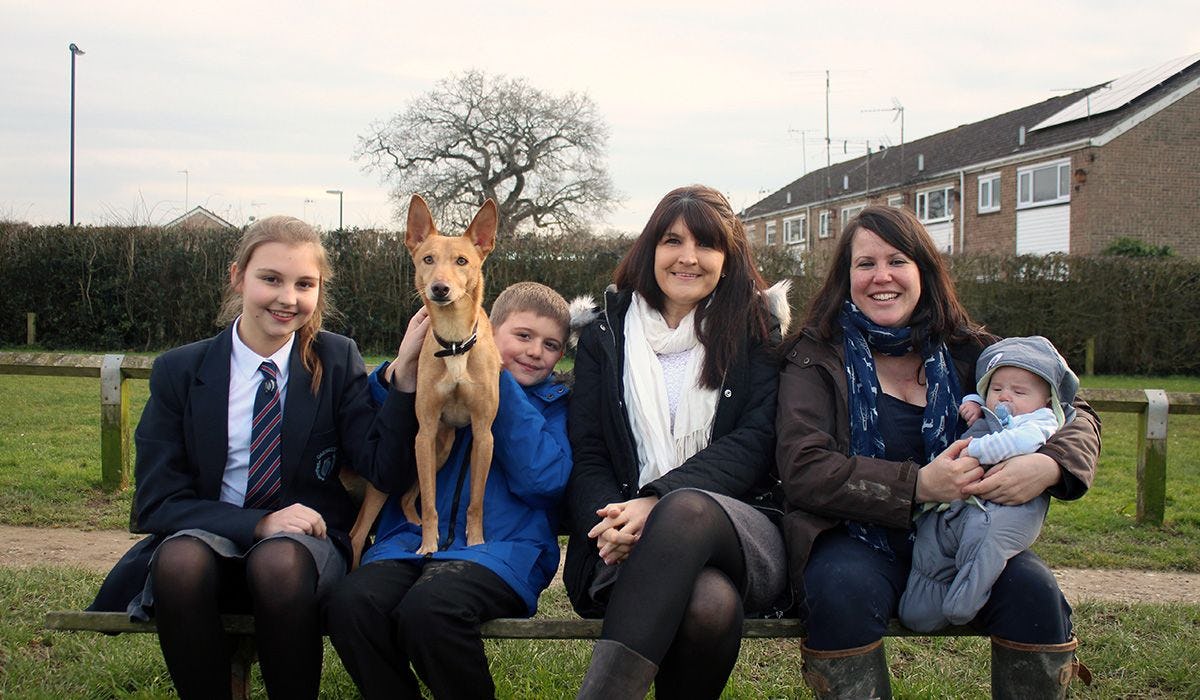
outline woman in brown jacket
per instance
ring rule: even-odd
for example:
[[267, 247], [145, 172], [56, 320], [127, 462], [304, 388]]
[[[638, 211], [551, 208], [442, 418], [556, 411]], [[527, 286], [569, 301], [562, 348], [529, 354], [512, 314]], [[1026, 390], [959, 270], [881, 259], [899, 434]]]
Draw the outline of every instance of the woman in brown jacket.
[[[882, 637], [897, 608], [911, 568], [913, 514], [921, 504], [952, 501], [973, 495], [1003, 504], [1022, 504], [1044, 492], [1065, 500], [1080, 498], [1091, 484], [1100, 448], [1100, 421], [1085, 402], [1076, 401], [1076, 417], [1035, 453], [1013, 458], [987, 471], [965, 453], [957, 409], [981, 349], [996, 339], [969, 319], [930, 235], [909, 211], [873, 205], [845, 224], [828, 277], [810, 307], [805, 327], [786, 343], [777, 414], [777, 464], [788, 504], [783, 524], [792, 582], [809, 633], [802, 650], [805, 680], [820, 698], [891, 697]], [[1069, 607], [1048, 567], [1028, 550], [1010, 561], [973, 625], [993, 639], [993, 691], [999, 697], [1056, 697], [1078, 670]]]

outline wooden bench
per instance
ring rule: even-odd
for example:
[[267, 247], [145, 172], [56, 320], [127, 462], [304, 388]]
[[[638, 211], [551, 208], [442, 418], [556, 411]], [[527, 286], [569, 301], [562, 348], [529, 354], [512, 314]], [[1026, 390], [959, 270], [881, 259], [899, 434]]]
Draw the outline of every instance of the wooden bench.
[[[519, 640], [590, 640], [599, 637], [602, 621], [589, 619], [517, 618], [501, 618], [484, 623], [481, 629], [484, 638]], [[155, 623], [131, 622], [125, 613], [106, 613], [75, 611], [54, 611], [46, 614], [45, 627], [50, 630], [67, 632], [86, 631], [111, 634], [122, 633], [156, 633]], [[234, 698], [249, 698], [250, 671], [255, 659], [253, 617], [246, 615], [224, 615], [223, 620], [225, 630], [235, 641], [231, 680]], [[748, 619], [744, 622], [743, 637], [751, 639], [776, 638], [799, 638], [804, 636], [804, 627], [798, 619]], [[931, 635], [909, 631], [893, 620], [886, 635], [894, 637], [915, 636], [977, 636], [979, 632], [964, 626], [947, 628]]]

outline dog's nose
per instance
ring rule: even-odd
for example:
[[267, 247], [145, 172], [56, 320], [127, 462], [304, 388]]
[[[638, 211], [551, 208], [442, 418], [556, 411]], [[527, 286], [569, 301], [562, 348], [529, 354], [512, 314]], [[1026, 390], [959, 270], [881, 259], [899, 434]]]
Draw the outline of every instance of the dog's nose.
[[444, 299], [448, 297], [450, 292], [450, 288], [448, 284], [441, 282], [435, 282], [430, 285], [431, 296], [436, 299]]

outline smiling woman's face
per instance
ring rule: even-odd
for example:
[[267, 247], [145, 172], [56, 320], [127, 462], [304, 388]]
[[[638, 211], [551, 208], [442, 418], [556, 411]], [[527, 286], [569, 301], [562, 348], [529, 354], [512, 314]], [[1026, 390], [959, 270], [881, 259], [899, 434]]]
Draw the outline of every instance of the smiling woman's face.
[[915, 262], [869, 229], [859, 228], [855, 232], [851, 247], [850, 292], [851, 300], [871, 321], [880, 326], [896, 328], [908, 325], [916, 308], [921, 295], [921, 284], [920, 273]]
[[655, 249], [654, 270], [656, 281], [664, 296], [664, 317], [670, 327], [676, 327], [681, 319], [713, 291], [720, 280], [725, 256], [723, 252], [697, 241], [681, 216], [662, 234]]

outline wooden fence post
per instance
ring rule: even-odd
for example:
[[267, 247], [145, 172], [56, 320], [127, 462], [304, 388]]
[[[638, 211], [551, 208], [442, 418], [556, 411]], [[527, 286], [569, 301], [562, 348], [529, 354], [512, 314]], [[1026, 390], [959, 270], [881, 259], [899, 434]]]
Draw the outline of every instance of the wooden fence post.
[[1138, 435], [1137, 492], [1136, 518], [1139, 523], [1146, 523], [1158, 526], [1162, 524], [1165, 512], [1167, 429], [1169, 406], [1166, 391], [1146, 388], [1147, 407], [1139, 415]]
[[1085, 376], [1094, 376], [1095, 356], [1095, 337], [1090, 337], [1086, 339], [1085, 350]]
[[125, 489], [129, 484], [130, 452], [129, 389], [121, 367], [124, 360], [123, 354], [106, 354], [103, 359], [100, 372], [101, 396], [101, 440], [102, 486], [107, 490]]
[[28, 312], [27, 315], [27, 338], [26, 345], [32, 345], [36, 344], [36, 313]]

